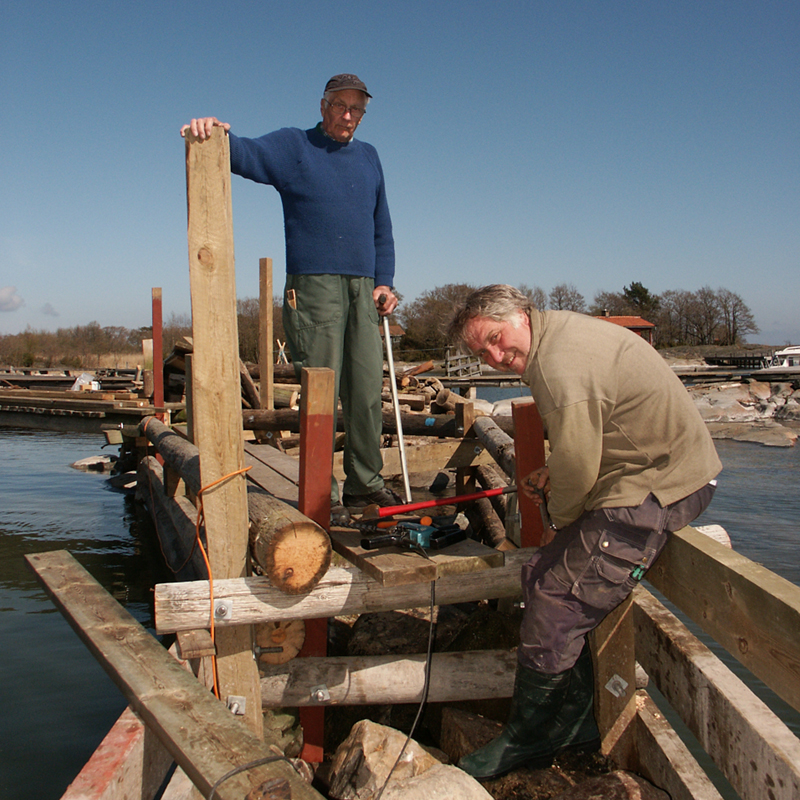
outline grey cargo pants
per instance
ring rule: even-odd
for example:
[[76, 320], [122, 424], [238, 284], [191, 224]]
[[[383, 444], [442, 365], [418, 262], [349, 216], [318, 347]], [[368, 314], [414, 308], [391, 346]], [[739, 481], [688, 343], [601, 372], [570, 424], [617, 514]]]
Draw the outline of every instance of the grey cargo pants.
[[519, 662], [540, 672], [558, 674], [572, 667], [583, 649], [586, 634], [629, 595], [665, 546], [670, 531], [679, 530], [701, 514], [712, 500], [716, 482], [712, 482], [691, 495], [663, 509], [651, 493], [639, 507], [602, 508], [586, 512], [574, 522], [559, 530], [551, 542], [538, 550], [522, 570], [522, 587], [525, 606], [520, 633]]

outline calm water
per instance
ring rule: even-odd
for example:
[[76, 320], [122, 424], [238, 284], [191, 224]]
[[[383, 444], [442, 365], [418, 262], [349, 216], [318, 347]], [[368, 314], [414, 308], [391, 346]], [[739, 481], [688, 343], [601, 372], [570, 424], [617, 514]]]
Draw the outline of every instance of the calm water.
[[[138, 516], [131, 500], [106, 488], [103, 475], [76, 471], [68, 465], [84, 457], [102, 453], [103, 436], [0, 430], [0, 629], [3, 645], [0, 687], [0, 796], [5, 800], [57, 800], [126, 705], [122, 696], [53, 605], [24, 561], [24, 554], [66, 549], [147, 628], [152, 629], [151, 586], [167, 579], [152, 548], [153, 536], [149, 523]], [[725, 467], [714, 502], [699, 523], [719, 523], [728, 530], [736, 550], [799, 585], [800, 448], [770, 448], [721, 440], [716, 444]], [[765, 698], [799, 734], [798, 715], [770, 697]]]
[[152, 627], [151, 585], [164, 579], [150, 546], [153, 540], [148, 528], [137, 520], [132, 500], [107, 489], [103, 475], [75, 470], [68, 465], [83, 457], [101, 454], [105, 439], [96, 435], [0, 430], [0, 625], [3, 651], [0, 668], [0, 796], [5, 800], [58, 799], [124, 708], [123, 697], [50, 600], [22, 558], [25, 554], [65, 549], [146, 627]]

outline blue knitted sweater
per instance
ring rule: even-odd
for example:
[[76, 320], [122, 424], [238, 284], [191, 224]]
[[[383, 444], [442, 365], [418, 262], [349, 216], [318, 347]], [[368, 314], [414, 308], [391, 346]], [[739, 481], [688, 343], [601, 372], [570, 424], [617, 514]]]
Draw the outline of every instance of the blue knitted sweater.
[[229, 136], [232, 172], [256, 182], [274, 186], [281, 196], [284, 213], [287, 273], [292, 274], [338, 274], [373, 277], [376, 285], [392, 286], [394, 275], [394, 243], [381, 163], [374, 146], [358, 140], [340, 144], [327, 137], [319, 125], [312, 129], [283, 128], [256, 139]]

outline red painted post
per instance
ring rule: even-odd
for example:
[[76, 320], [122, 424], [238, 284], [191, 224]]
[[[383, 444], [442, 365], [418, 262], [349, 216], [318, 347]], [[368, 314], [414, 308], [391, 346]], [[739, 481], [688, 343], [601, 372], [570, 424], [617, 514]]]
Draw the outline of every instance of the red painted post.
[[[164, 408], [164, 379], [163, 332], [162, 288], [152, 288], [152, 327], [153, 349], [153, 375], [154, 385], [153, 404], [155, 408]], [[162, 422], [164, 417], [163, 412], [156, 415]]]
[[[331, 510], [330, 495], [331, 490], [335, 400], [334, 393], [334, 372], [326, 368], [303, 368], [301, 375], [299, 504], [299, 511], [329, 531]], [[303, 728], [304, 744], [300, 757], [307, 762], [322, 763], [324, 753], [324, 709], [320, 707], [302, 707], [300, 711], [300, 721]], [[327, 619], [306, 620], [306, 639], [299, 656], [325, 656], [327, 652]]]
[[[535, 403], [531, 398], [512, 402], [512, 415], [514, 422], [514, 432], [516, 467], [516, 482], [518, 486], [523, 478], [533, 471], [545, 465], [544, 432], [542, 420]], [[520, 535], [522, 547], [538, 546], [546, 543], [548, 539], [542, 540], [545, 532], [539, 507], [519, 490], [517, 496], [518, 508], [521, 516]]]

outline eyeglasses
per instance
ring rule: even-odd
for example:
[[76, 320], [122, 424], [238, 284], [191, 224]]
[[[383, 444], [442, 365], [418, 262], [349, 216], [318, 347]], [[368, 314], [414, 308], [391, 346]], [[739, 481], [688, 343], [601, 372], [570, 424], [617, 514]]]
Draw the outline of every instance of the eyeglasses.
[[330, 103], [329, 101], [325, 100], [327, 104], [337, 115], [341, 116], [348, 112], [349, 112], [353, 119], [358, 120], [362, 118], [366, 112], [365, 108], [354, 106], [348, 106], [341, 102]]

